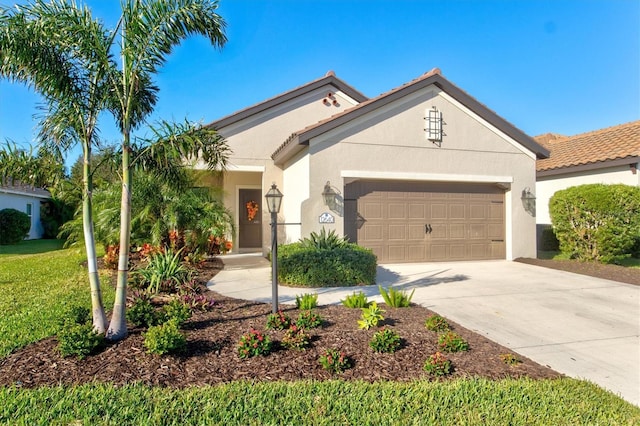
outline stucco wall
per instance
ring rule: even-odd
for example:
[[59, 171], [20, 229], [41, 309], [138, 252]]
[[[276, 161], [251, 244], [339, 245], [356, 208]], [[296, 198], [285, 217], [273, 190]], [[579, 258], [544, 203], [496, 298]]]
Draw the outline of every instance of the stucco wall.
[[[320, 136], [310, 141], [310, 195], [303, 210], [302, 236], [322, 228], [317, 217], [326, 210], [321, 195], [325, 182], [330, 180], [333, 186], [341, 188], [359, 174], [363, 176], [376, 174], [382, 179], [498, 182], [510, 187], [505, 194], [507, 253], [508, 259], [524, 256], [535, 257], [535, 218], [524, 210], [520, 197], [523, 188], [535, 188], [535, 156], [479, 118], [447, 95], [427, 88], [386, 107], [376, 110], [356, 121]], [[442, 111], [445, 135], [440, 147], [428, 140], [424, 131], [426, 110], [434, 106]], [[342, 233], [345, 226], [342, 215], [336, 214], [336, 223], [325, 227]]]
[[628, 164], [623, 166], [613, 167], [544, 177], [538, 178], [536, 185], [536, 200], [537, 218], [536, 223], [540, 225], [547, 225], [552, 223], [549, 214], [549, 199], [558, 191], [573, 186], [585, 184], [601, 183], [606, 184], [624, 184], [634, 186], [640, 186], [640, 172], [633, 174]]
[[[356, 101], [331, 85], [326, 85], [284, 103], [225, 127], [216, 130], [225, 138], [232, 152], [229, 161], [229, 171], [224, 174], [225, 205], [234, 212], [237, 221], [237, 208], [236, 187], [243, 185], [254, 187], [261, 187], [264, 196], [274, 182], [285, 196], [278, 222], [299, 222], [300, 211], [298, 202], [298, 209], [294, 208], [293, 193], [298, 193], [299, 197], [305, 198], [305, 192], [300, 192], [302, 186], [309, 187], [300, 180], [303, 176], [303, 169], [308, 166], [304, 162], [296, 165], [287, 173], [288, 179], [284, 180], [282, 168], [274, 165], [271, 156], [276, 149], [285, 142], [292, 133], [355, 105]], [[265, 207], [262, 212], [263, 234], [263, 252], [268, 252], [270, 243], [270, 219], [268, 211]], [[288, 226], [279, 228], [280, 242], [297, 240], [300, 236], [300, 227]], [[329, 92], [334, 93], [338, 105], [326, 105], [322, 101]]]
[[[283, 173], [283, 189], [286, 189], [286, 193], [283, 198], [282, 213], [287, 223], [300, 223], [302, 219], [302, 212], [306, 201], [309, 197], [309, 156], [307, 152], [302, 152], [285, 165]], [[283, 228], [283, 238], [285, 243], [298, 241], [301, 237], [301, 225], [285, 225]]]
[[44, 231], [40, 221], [40, 210], [41, 198], [37, 198], [24, 195], [5, 193], [0, 192], [0, 210], [10, 208], [26, 213], [27, 213], [27, 204], [32, 204], [31, 226], [28, 237], [25, 239], [37, 239], [42, 238]]

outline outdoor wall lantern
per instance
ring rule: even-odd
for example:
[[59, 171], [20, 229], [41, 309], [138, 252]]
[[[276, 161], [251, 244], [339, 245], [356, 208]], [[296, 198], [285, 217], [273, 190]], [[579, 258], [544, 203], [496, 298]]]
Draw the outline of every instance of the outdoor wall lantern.
[[337, 200], [338, 194], [331, 186], [330, 181], [327, 181], [324, 187], [322, 194], [324, 200], [324, 204], [328, 206], [330, 210], [335, 211], [337, 206]]
[[535, 203], [536, 197], [531, 191], [529, 187], [527, 187], [522, 190], [521, 200], [526, 211], [533, 215], [535, 215]]
[[277, 216], [280, 210], [282, 201], [283, 195], [277, 188], [276, 184], [274, 182], [265, 196], [268, 209], [271, 215], [271, 247], [272, 269], [272, 313], [276, 313], [278, 310], [278, 286], [277, 263]]

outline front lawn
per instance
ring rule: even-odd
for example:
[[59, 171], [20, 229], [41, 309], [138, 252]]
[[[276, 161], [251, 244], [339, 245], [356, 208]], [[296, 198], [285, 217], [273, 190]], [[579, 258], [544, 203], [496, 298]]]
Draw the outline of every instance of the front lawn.
[[[0, 358], [6, 357], [10, 353], [28, 344], [52, 335], [57, 331], [57, 322], [66, 306], [79, 304], [90, 308], [90, 295], [86, 268], [82, 264], [86, 257], [79, 249], [62, 249], [60, 240], [31, 240], [11, 246], [0, 246]], [[107, 307], [113, 302], [114, 292], [110, 285], [103, 285], [103, 294]]]
[[88, 384], [71, 387], [48, 387], [31, 390], [0, 387], [0, 424], [57, 425], [285, 425], [517, 425], [631, 425], [640, 423], [640, 409], [588, 382], [565, 378], [561, 379], [537, 381], [526, 379], [493, 381], [482, 379], [462, 379], [440, 382], [417, 381], [408, 383], [386, 382], [303, 381], [293, 382], [256, 382], [240, 381], [222, 385], [173, 389], [135, 384], [123, 386]]

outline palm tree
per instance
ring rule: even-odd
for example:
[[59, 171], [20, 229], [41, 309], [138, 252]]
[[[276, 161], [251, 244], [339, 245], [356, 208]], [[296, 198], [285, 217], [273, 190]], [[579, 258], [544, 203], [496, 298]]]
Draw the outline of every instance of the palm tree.
[[55, 0], [48, 3], [37, 1], [27, 6], [0, 10], [0, 76], [30, 85], [44, 97], [48, 113], [41, 122], [40, 141], [54, 141], [65, 148], [80, 142], [83, 152], [83, 225], [93, 312], [93, 325], [97, 332], [106, 332], [106, 318], [103, 306], [97, 264], [93, 226], [91, 195], [92, 189], [90, 166], [91, 150], [97, 142], [97, 122], [99, 113], [105, 109], [108, 70], [114, 66], [109, 51], [114, 35], [106, 31], [98, 21], [93, 20], [88, 9], [76, 7], [75, 3]]
[[[108, 339], [117, 340], [127, 336], [125, 317], [126, 288], [128, 275], [128, 255], [130, 246], [132, 177], [131, 172], [131, 131], [143, 123], [153, 106], [145, 96], [144, 88], [151, 84], [152, 77], [165, 62], [170, 51], [190, 34], [204, 35], [214, 46], [220, 47], [227, 41], [223, 31], [225, 23], [217, 13], [218, 1], [198, 0], [122, 0], [122, 17], [120, 22], [121, 42], [121, 71], [118, 75], [119, 79], [114, 86], [117, 102], [113, 110], [122, 134], [122, 185], [120, 242], [116, 295], [111, 322], [106, 334]], [[217, 167], [224, 164], [214, 164], [215, 157], [205, 158], [211, 167]]]

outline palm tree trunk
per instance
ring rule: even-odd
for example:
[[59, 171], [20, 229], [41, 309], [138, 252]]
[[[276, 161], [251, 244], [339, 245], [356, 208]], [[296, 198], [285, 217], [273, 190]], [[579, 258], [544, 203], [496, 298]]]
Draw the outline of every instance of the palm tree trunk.
[[103, 304], [97, 262], [96, 246], [94, 232], [92, 213], [92, 180], [90, 172], [90, 148], [83, 145], [83, 203], [82, 207], [83, 221], [83, 227], [88, 267], [88, 275], [91, 293], [92, 313], [94, 330], [99, 333], [105, 333], [106, 329], [106, 317]]
[[127, 329], [125, 312], [126, 308], [126, 300], [129, 256], [131, 217], [131, 179], [130, 160], [129, 135], [125, 133], [124, 138], [122, 158], [122, 172], [121, 222], [120, 233], [119, 258], [117, 280], [116, 292], [112, 316], [106, 338], [113, 341], [121, 340], [127, 336]]

